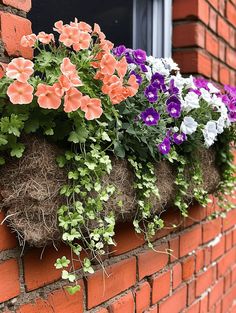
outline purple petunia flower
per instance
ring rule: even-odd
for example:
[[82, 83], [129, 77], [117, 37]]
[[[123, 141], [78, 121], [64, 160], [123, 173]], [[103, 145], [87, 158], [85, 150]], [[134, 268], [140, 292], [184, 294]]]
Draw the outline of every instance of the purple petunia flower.
[[191, 88], [187, 91], [192, 92], [194, 92], [196, 94], [200, 97], [202, 93], [201, 92], [200, 90], [192, 88]]
[[115, 47], [113, 50], [113, 54], [119, 57], [123, 55], [126, 51], [126, 47], [123, 45], [122, 45]]
[[161, 85], [165, 84], [164, 83], [164, 76], [158, 73], [156, 73], [152, 75], [151, 82], [154, 83], [152, 82], [157, 82]]
[[167, 111], [171, 117], [175, 118], [179, 118], [181, 114], [181, 105], [178, 103], [174, 102], [170, 102], [167, 106]]
[[147, 109], [140, 114], [141, 117], [144, 122], [147, 126], [150, 126], [157, 125], [158, 121], [159, 121], [160, 117], [159, 113], [153, 108], [149, 108]]
[[168, 91], [170, 95], [174, 95], [179, 93], [179, 88], [176, 87], [174, 83], [174, 79], [171, 79], [169, 84], [170, 86]]
[[174, 143], [178, 145], [182, 144], [185, 140], [186, 142], [187, 137], [185, 133], [174, 133], [172, 138], [173, 138]]
[[133, 57], [132, 51], [134, 50], [131, 49], [126, 49], [125, 55], [127, 63], [131, 64], [134, 63], [135, 63], [135, 61]]
[[199, 77], [195, 78], [194, 79], [194, 84], [197, 88], [201, 89], [199, 88], [203, 88], [207, 90], [208, 92], [209, 90], [209, 89], [208, 85], [209, 81], [203, 78]]
[[146, 52], [144, 50], [138, 49], [133, 51], [133, 56], [136, 63], [137, 64], [143, 64], [146, 60]]
[[231, 111], [230, 113], [229, 111], [228, 117], [230, 122], [236, 122], [236, 111], [234, 112], [235, 111]]
[[156, 88], [151, 85], [150, 85], [145, 89], [144, 94], [150, 103], [152, 103], [156, 102], [158, 98], [157, 89], [158, 88]]
[[166, 137], [157, 147], [160, 153], [164, 155], [168, 154], [169, 153], [171, 148], [170, 139]]
[[140, 85], [142, 83], [142, 79], [141, 75], [140, 75], [136, 72], [134, 70], [130, 72], [130, 75], [135, 75], [137, 83]]
[[147, 65], [142, 64], [138, 65], [140, 66], [141, 71], [145, 73], [146, 72], [148, 72], [148, 70], [146, 66]]

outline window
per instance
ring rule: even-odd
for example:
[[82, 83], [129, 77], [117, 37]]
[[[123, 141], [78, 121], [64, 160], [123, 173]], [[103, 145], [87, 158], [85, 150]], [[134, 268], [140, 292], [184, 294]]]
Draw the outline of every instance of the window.
[[171, 27], [172, 23], [171, 18], [171, 0], [88, 0], [50, 0], [46, 1], [32, 0], [32, 9], [27, 16], [32, 22], [33, 32], [37, 33], [42, 30], [46, 32], [51, 32], [54, 22], [58, 20], [62, 20], [66, 23], [72, 20], [76, 17], [81, 20], [93, 25], [94, 22], [98, 23], [106, 34], [108, 39], [115, 43], [115, 45], [124, 44], [128, 47], [139, 48], [146, 50], [150, 54], [157, 56], [171, 56]]

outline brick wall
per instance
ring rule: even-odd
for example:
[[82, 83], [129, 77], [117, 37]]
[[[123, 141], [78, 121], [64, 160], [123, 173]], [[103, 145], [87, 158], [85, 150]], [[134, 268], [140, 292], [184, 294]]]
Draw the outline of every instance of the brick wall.
[[230, 84], [234, 85], [236, 82], [236, 74], [235, 70], [236, 66], [236, 0], [192, 0], [188, 1], [184, 0], [173, 0], [173, 18], [174, 22], [173, 35], [173, 54], [174, 58], [179, 64], [184, 73], [189, 73], [200, 74], [212, 79], [223, 84]]
[[[156, 252], [147, 248], [142, 237], [135, 235], [132, 225], [124, 224], [117, 227], [116, 234], [117, 246], [109, 258], [105, 260], [107, 277], [98, 265], [95, 275], [80, 278], [81, 291], [72, 297], [63, 290], [64, 284], [60, 279], [60, 272], [56, 270], [53, 265], [57, 257], [64, 255], [70, 256], [70, 251], [64, 245], [57, 251], [50, 247], [43, 251], [35, 248], [26, 248], [23, 257], [15, 236], [5, 224], [0, 226], [0, 312], [9, 313], [131, 313], [180, 313], [232, 313], [236, 311], [236, 208], [227, 214], [225, 218], [219, 217], [209, 221], [209, 216], [219, 209], [214, 198], [213, 203], [206, 208], [196, 205], [191, 208], [189, 218], [183, 219], [177, 211], [169, 210], [164, 216], [166, 227], [156, 235], [154, 243]], [[233, 25], [236, 18], [236, 1], [174, 0], [174, 56], [186, 73], [199, 73], [222, 83], [233, 82], [235, 77], [234, 64], [235, 60], [233, 35], [235, 31]], [[0, 9], [0, 26], [1, 30], [0, 47], [0, 60], [7, 62], [11, 56], [32, 56], [31, 51], [20, 47], [19, 40], [22, 35], [32, 32], [30, 23], [26, 18], [26, 12], [31, 8], [30, 0], [1, 0]], [[4, 219], [4, 213], [0, 212], [0, 224]]]

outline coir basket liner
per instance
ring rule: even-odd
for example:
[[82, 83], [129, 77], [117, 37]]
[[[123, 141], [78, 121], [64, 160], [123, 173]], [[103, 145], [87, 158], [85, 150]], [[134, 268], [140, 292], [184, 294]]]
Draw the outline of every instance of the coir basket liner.
[[[57, 209], [64, 203], [65, 199], [59, 195], [59, 191], [62, 186], [67, 180], [67, 173], [64, 169], [60, 169], [56, 163], [55, 159], [61, 152], [58, 147], [39, 137], [32, 136], [25, 139], [26, 150], [23, 157], [18, 160], [9, 159], [5, 165], [0, 168], [0, 183], [2, 200], [1, 207], [7, 209], [7, 220], [22, 242], [27, 241], [30, 245], [41, 247], [61, 239], [57, 221]], [[136, 200], [135, 191], [133, 187], [134, 179], [134, 175], [126, 160], [112, 158], [113, 168], [111, 174], [103, 177], [103, 185], [111, 184], [116, 187], [116, 192], [105, 205], [104, 215], [111, 209], [115, 212], [116, 220], [120, 221], [133, 219], [136, 212]], [[153, 211], [161, 211], [165, 208], [173, 206], [176, 191], [174, 182], [176, 175], [175, 170], [169, 162], [162, 161], [156, 164], [155, 170], [160, 197], [159, 201], [153, 200]], [[220, 174], [215, 161], [215, 153], [212, 149], [199, 152], [199, 159], [203, 173], [204, 188], [210, 193], [215, 190], [220, 180]], [[191, 185], [188, 191], [188, 199], [190, 203], [193, 198], [193, 191], [194, 185]], [[118, 204], [121, 200], [124, 205], [121, 209]]]

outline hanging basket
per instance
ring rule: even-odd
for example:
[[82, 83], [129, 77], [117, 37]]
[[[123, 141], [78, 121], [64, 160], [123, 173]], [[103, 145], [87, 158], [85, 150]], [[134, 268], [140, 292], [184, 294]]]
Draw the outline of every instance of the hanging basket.
[[[60, 206], [65, 203], [65, 199], [59, 194], [60, 189], [67, 181], [67, 172], [63, 169], [59, 168], [55, 160], [56, 156], [62, 153], [57, 146], [48, 142], [43, 138], [32, 136], [25, 139], [26, 150], [22, 158], [18, 160], [9, 159], [7, 163], [0, 168], [0, 178], [1, 194], [2, 198], [1, 207], [7, 209], [7, 221], [14, 231], [17, 233], [21, 243], [28, 242], [28, 244], [33, 246], [42, 247], [55, 241], [60, 241], [61, 235], [57, 220], [57, 211]], [[126, 160], [117, 159], [113, 157], [112, 162], [113, 167], [110, 175], [103, 176], [102, 185], [115, 185], [116, 191], [112, 197], [106, 203], [104, 209], [104, 214], [108, 214], [110, 210], [114, 210], [117, 221], [125, 221], [132, 220], [135, 216], [137, 209], [137, 202], [134, 187], [134, 174]], [[160, 195], [160, 199], [151, 199], [153, 209], [153, 213], [160, 212], [169, 207], [173, 207], [176, 192], [176, 188], [174, 182], [176, 178], [176, 173], [175, 169], [169, 162], [164, 160], [156, 164], [155, 170], [157, 181], [157, 185]], [[213, 149], [198, 151], [203, 175], [204, 189], [210, 193], [215, 191], [220, 180], [220, 174], [215, 161], [215, 153]], [[189, 203], [193, 200], [193, 193], [194, 185], [190, 184], [187, 196]], [[124, 206], [117, 205], [122, 202]]]

